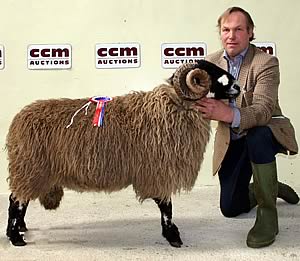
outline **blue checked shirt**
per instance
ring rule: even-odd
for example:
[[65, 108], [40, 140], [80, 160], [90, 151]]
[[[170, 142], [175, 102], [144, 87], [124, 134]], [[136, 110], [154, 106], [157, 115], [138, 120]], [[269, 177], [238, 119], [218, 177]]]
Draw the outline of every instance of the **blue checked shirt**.
[[[233, 58], [235, 59], [230, 59], [228, 55], [224, 49], [224, 57], [227, 61], [228, 67], [228, 72], [233, 75], [235, 79], [238, 79], [239, 74], [241, 66], [242, 63], [248, 49], [247, 47], [245, 50], [235, 57]], [[229, 106], [232, 108], [234, 113], [234, 117], [232, 122], [231, 124], [231, 128], [235, 128], [239, 127], [240, 123], [240, 110], [237, 108], [235, 100], [230, 100]], [[231, 130], [231, 138], [234, 140], [240, 138], [240, 135], [236, 133]]]

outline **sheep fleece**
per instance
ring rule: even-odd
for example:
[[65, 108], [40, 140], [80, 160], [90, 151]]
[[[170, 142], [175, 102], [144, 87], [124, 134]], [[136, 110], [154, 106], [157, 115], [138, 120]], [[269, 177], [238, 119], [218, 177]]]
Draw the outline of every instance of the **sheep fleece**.
[[190, 106], [191, 102], [183, 101], [177, 97], [172, 86], [163, 84], [149, 92], [135, 92], [120, 96], [114, 97], [112, 101], [106, 104], [103, 127], [94, 127], [92, 123], [96, 105], [91, 103], [86, 116], [84, 110], [75, 116], [73, 124], [66, 129], [74, 112], [84, 105], [89, 99], [53, 99], [37, 101], [23, 108], [14, 118], [8, 132], [6, 145], [8, 153], [9, 167], [9, 185], [11, 190], [20, 201], [33, 200], [47, 193], [56, 186], [68, 188], [79, 192], [88, 191], [104, 191], [109, 193], [126, 187], [132, 184], [137, 197], [141, 201], [147, 198], [159, 198], [167, 201], [173, 194], [191, 190], [196, 181], [210, 133], [209, 121], [202, 118], [201, 114]]

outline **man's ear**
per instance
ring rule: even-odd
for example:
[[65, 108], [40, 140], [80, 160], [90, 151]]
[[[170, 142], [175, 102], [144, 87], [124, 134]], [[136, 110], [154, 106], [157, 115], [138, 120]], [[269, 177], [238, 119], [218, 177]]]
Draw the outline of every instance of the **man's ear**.
[[253, 38], [254, 34], [253, 32], [253, 28], [249, 28], [248, 31], [249, 35], [249, 39]]

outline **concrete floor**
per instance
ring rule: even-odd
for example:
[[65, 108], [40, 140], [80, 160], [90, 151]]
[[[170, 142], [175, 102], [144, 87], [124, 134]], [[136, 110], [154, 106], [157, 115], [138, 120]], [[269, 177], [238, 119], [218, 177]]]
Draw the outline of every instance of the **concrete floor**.
[[[31, 203], [28, 209], [26, 220], [29, 230], [25, 235], [28, 245], [24, 247], [15, 247], [10, 244], [5, 235], [7, 216], [8, 194], [0, 194], [0, 261], [21, 260], [35, 260], [39, 261], [56, 260], [72, 261], [81, 260], [87, 261], [98, 260], [215, 260], [273, 260], [300, 260], [300, 205], [290, 205], [278, 199], [277, 203], [278, 209], [280, 231], [274, 244], [266, 248], [256, 249], [248, 248], [245, 243], [247, 234], [254, 223], [256, 211], [254, 210], [237, 218], [226, 218], [221, 215], [219, 208], [219, 186], [198, 186], [189, 193], [184, 193], [174, 198], [173, 203], [173, 220], [180, 229], [183, 246], [177, 249], [170, 246], [166, 240], [161, 236], [160, 213], [155, 203], [151, 200], [146, 200], [142, 205], [137, 201], [131, 187], [125, 190], [108, 195], [103, 193], [84, 193], [66, 192], [59, 209], [55, 211], [46, 211], [40, 206], [38, 201]], [[295, 188], [299, 192], [300, 188]]]

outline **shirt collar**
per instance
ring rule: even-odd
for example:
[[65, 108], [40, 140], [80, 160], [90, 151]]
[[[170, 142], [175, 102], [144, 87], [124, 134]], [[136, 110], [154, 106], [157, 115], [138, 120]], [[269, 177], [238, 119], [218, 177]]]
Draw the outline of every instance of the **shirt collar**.
[[[234, 57], [234, 61], [237, 57], [237, 59], [244, 59], [244, 56], [245, 58], [247, 52], [249, 48], [248, 46], [246, 49], [245, 49], [240, 53], [238, 55]], [[227, 61], [231, 61], [230, 57], [229, 56], [225, 50], [224, 48], [223, 56]]]

